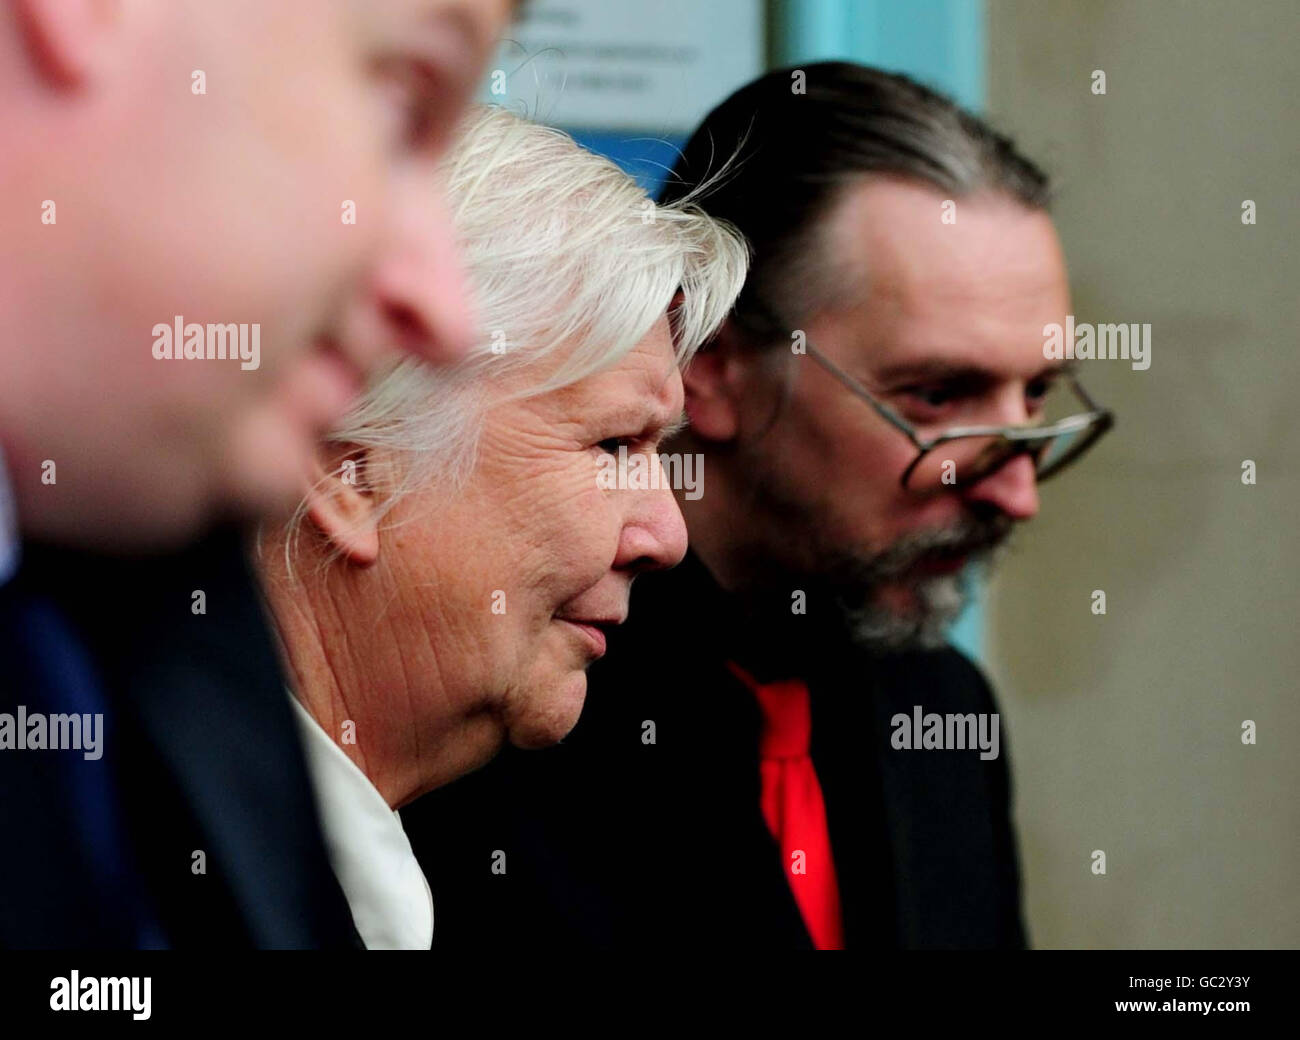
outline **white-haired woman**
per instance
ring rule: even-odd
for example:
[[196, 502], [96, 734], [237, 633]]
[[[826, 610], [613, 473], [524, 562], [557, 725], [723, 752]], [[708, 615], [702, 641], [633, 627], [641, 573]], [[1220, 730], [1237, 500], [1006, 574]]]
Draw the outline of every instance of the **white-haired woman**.
[[258, 565], [290, 671], [332, 861], [366, 946], [429, 946], [433, 913], [425, 882], [393, 810], [486, 762], [505, 742], [536, 747], [560, 740], [575, 724], [586, 692], [585, 668], [605, 651], [605, 630], [626, 618], [630, 585], [639, 571], [675, 565], [685, 552], [686, 530], [672, 493], [662, 480], [611, 489], [607, 455], [639, 452], [657, 474], [657, 445], [681, 421], [683, 392], [679, 369], [722, 320], [744, 281], [747, 249], [737, 235], [688, 204], [655, 208], [627, 174], [558, 133], [489, 107], [472, 114], [445, 169], [454, 223], [482, 333], [478, 349], [457, 368], [438, 370], [405, 361], [374, 383], [322, 452], [319, 481], [294, 523], [265, 535]]

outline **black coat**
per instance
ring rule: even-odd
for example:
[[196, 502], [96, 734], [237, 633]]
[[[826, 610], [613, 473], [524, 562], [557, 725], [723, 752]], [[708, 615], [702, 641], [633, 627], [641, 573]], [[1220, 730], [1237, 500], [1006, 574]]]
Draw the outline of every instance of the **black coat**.
[[[154, 559], [126, 560], [31, 548], [10, 597], [12, 610], [22, 611], [21, 590], [33, 590], [56, 605], [72, 632], [63, 652], [86, 657], [106, 694], [107, 775], [139, 891], [166, 945], [178, 947], [356, 947], [359, 943], [347, 906], [328, 863], [297, 732], [268, 625], [235, 532], [220, 532], [184, 553]], [[0, 947], [118, 947], [127, 942], [121, 925], [96, 908], [95, 865], [81, 861], [71, 808], [52, 774], [55, 752], [29, 752], [4, 762], [7, 796], [0, 800], [0, 831], [18, 838], [5, 844], [0, 875], [8, 884], [0, 900], [28, 899], [0, 912]], [[10, 676], [2, 699], [19, 704], [30, 692]], [[191, 610], [195, 589], [206, 595], [206, 614]], [[206, 856], [205, 873], [194, 872], [196, 850]]]
[[760, 716], [754, 696], [725, 667], [731, 657], [764, 682], [783, 670], [807, 681], [812, 701], [812, 758], [822, 786], [849, 948], [995, 948], [1024, 946], [1005, 739], [999, 757], [984, 761], [977, 751], [891, 750], [891, 717], [920, 703], [926, 712], [995, 713], [993, 694], [978, 670], [954, 649], [869, 658], [815, 620], [815, 612], [771, 626], [744, 619], [698, 561], [690, 557], [675, 571], [638, 578], [628, 624], [611, 639], [608, 656], [591, 670], [587, 704], [576, 730], [560, 746], [542, 751], [507, 750], [487, 767], [421, 799], [402, 814], [435, 896], [435, 949], [492, 944], [646, 948], [719, 943], [732, 948], [808, 948], [811, 944], [784, 875], [781, 854], [761, 815], [758, 746]]

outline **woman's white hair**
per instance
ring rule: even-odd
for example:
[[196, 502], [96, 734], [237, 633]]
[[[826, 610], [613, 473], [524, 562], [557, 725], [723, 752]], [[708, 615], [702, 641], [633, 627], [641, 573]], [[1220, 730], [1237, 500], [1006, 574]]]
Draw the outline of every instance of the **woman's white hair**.
[[508, 372], [536, 371], [537, 379], [512, 380], [527, 387], [506, 397], [530, 397], [572, 384], [620, 360], [665, 316], [679, 290], [682, 296], [669, 315], [679, 365], [684, 365], [727, 316], [744, 282], [749, 249], [734, 228], [705, 214], [692, 202], [700, 193], [657, 207], [631, 177], [610, 161], [585, 150], [563, 132], [532, 123], [496, 106], [473, 108], [443, 166], [454, 232], [478, 320], [479, 338], [466, 360], [439, 369], [408, 357], [373, 378], [357, 405], [327, 440], [384, 454], [394, 473], [392, 487], [376, 489], [381, 514], [409, 492], [437, 481], [454, 490], [472, 471], [485, 409], [504, 397], [492, 387]]

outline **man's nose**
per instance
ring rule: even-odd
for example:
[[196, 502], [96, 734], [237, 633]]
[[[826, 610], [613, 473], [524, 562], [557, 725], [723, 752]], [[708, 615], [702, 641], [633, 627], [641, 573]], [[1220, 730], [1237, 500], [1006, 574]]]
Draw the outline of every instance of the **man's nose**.
[[424, 177], [417, 194], [412, 187], [396, 193], [382, 244], [361, 294], [350, 304], [340, 347], [359, 366], [369, 368], [397, 350], [437, 364], [453, 363], [464, 357], [472, 347], [476, 331], [469, 300], [468, 288], [454, 242], [453, 228], [438, 185]]
[[1027, 520], [1036, 515], [1039, 507], [1036, 472], [1033, 459], [1029, 455], [1021, 454], [1009, 460], [1006, 464], [970, 486], [963, 492], [967, 501], [983, 503], [992, 506], [1013, 520]]

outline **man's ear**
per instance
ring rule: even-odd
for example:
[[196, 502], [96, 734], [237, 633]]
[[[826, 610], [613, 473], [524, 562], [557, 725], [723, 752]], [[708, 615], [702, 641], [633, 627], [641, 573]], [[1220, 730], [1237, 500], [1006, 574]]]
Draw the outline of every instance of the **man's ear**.
[[307, 516], [336, 551], [354, 566], [367, 567], [376, 562], [379, 552], [375, 503], [364, 473], [365, 452], [352, 446], [338, 446], [322, 449], [312, 463], [312, 486], [307, 496]]
[[739, 426], [740, 396], [743, 384], [740, 369], [744, 362], [738, 335], [730, 317], [724, 322], [713, 342], [694, 356], [683, 373], [686, 411], [692, 434], [709, 441], [724, 442], [734, 439]]
[[87, 82], [108, 64], [114, 54], [125, 16], [123, 0], [16, 0], [16, 10], [33, 62], [47, 76], [63, 87], [78, 86]]

